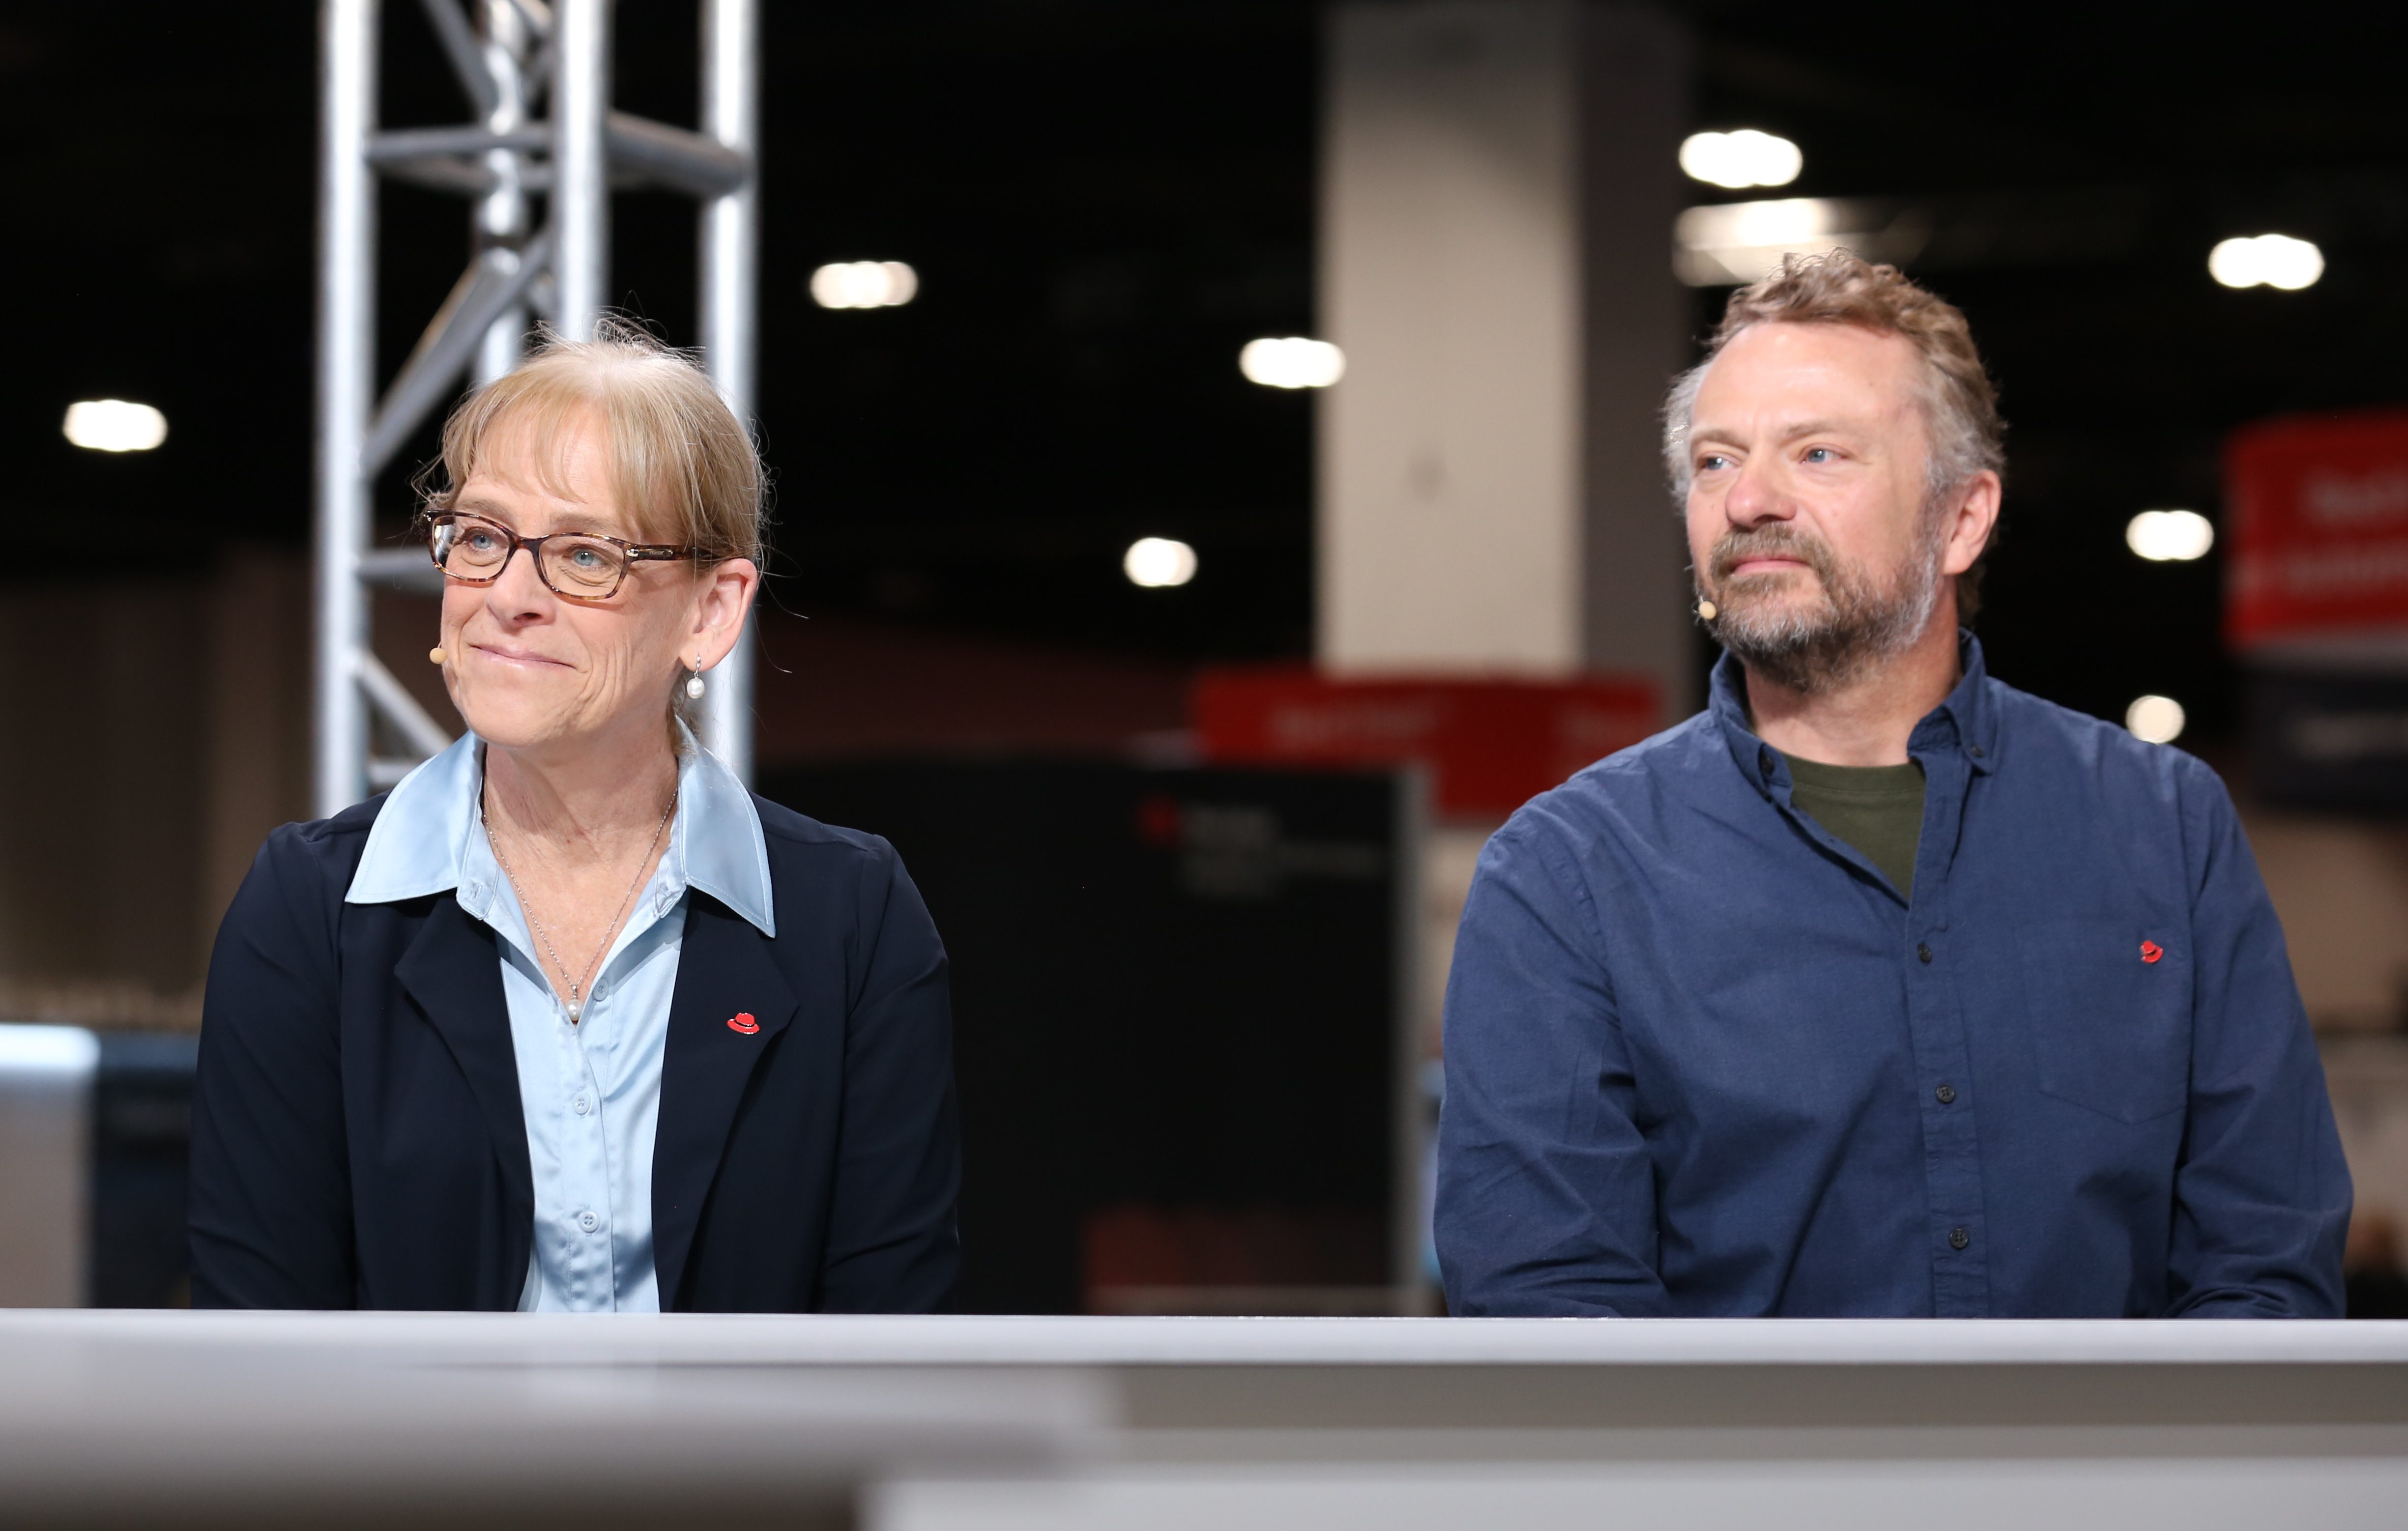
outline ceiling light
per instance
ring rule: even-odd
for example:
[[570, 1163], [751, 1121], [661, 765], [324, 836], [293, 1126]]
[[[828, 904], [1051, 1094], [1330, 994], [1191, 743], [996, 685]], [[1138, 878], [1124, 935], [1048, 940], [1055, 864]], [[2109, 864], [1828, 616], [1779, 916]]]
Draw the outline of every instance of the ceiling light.
[[2141, 511], [2128, 522], [2125, 537], [2131, 551], [2144, 560], [2155, 562], [2193, 561], [2204, 555], [2214, 546], [2214, 535], [2213, 524], [2203, 516], [2187, 508]]
[[919, 287], [915, 270], [906, 263], [865, 261], [824, 265], [815, 270], [809, 283], [811, 295], [821, 307], [832, 309], [864, 309], [900, 306], [910, 302]]
[[1182, 541], [1159, 537], [1145, 537], [1133, 542], [1125, 551], [1123, 566], [1127, 579], [1140, 588], [1166, 588], [1184, 585], [1194, 579], [1198, 565], [1195, 549]]
[[1250, 380], [1264, 386], [1285, 389], [1323, 388], [1335, 383], [1344, 375], [1345, 360], [1340, 349], [1330, 342], [1295, 336], [1257, 339], [1247, 344], [1240, 354], [1240, 372]]
[[1802, 169], [1802, 154], [1797, 144], [1785, 138], [1749, 128], [1729, 133], [1709, 132], [1693, 135], [1684, 140], [1679, 151], [1679, 165], [1691, 179], [1727, 189], [1786, 185], [1797, 178]]
[[2215, 281], [2235, 289], [2264, 285], [2293, 292], [2314, 285], [2325, 271], [2325, 261], [2318, 247], [2312, 242], [2278, 234], [2267, 234], [2250, 237], [2227, 238], [2214, 246], [2209, 256], [2209, 269]]
[[62, 429], [68, 441], [80, 448], [106, 452], [127, 452], [150, 451], [161, 445], [168, 432], [164, 413], [151, 406], [117, 399], [101, 399], [73, 403], [66, 410]]
[[2129, 732], [2143, 742], [2155, 744], [2170, 743], [2180, 736], [2186, 721], [2185, 710], [2173, 698], [2156, 694], [2145, 694], [2134, 700], [2128, 708], [2125, 721]]
[[1713, 286], [1751, 282], [1779, 269], [1785, 254], [1821, 254], [1842, 247], [1870, 260], [1903, 265], [1919, 257], [1928, 237], [1928, 225], [1891, 205], [1872, 200], [1794, 197], [1710, 204], [1685, 208], [1675, 221], [1673, 263], [1676, 275], [1690, 286]]

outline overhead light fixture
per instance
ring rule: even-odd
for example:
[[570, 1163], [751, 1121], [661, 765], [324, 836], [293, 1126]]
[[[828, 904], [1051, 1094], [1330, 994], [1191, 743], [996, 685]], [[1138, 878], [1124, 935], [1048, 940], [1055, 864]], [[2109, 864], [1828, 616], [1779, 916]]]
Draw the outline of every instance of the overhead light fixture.
[[811, 295], [822, 308], [832, 309], [865, 309], [901, 306], [912, 300], [919, 284], [915, 270], [906, 263], [892, 261], [862, 261], [824, 265], [815, 270], [809, 283]]
[[1679, 151], [1679, 165], [1691, 179], [1727, 189], [1784, 186], [1794, 180], [1802, 169], [1802, 152], [1793, 141], [1751, 128], [1728, 132], [1708, 132], [1692, 135], [1684, 141]]
[[1344, 354], [1336, 344], [1311, 338], [1294, 336], [1254, 339], [1241, 350], [1239, 367], [1248, 379], [1263, 386], [1292, 390], [1330, 386], [1341, 379], [1345, 369]]
[[168, 431], [165, 414], [151, 406], [117, 399], [100, 399], [71, 403], [65, 413], [62, 428], [66, 438], [76, 447], [97, 451], [119, 453], [150, 451], [163, 443]]
[[1925, 221], [1894, 204], [1867, 199], [1781, 198], [1702, 205], [1684, 210], [1675, 221], [1673, 264], [1676, 276], [1689, 286], [1734, 285], [1756, 281], [1778, 269], [1785, 254], [1812, 255], [1844, 247], [1869, 260], [1905, 265], [1920, 255], [1931, 232]]
[[1197, 555], [1190, 544], [1174, 539], [1148, 537], [1133, 542], [1125, 551], [1122, 567], [1130, 582], [1141, 588], [1167, 588], [1182, 586], [1193, 580], [1197, 569]]
[[2135, 699], [2128, 708], [2125, 720], [2127, 728], [2135, 737], [2151, 744], [2168, 744], [2182, 735], [2186, 720], [2185, 709], [2172, 698], [2157, 694], [2144, 694]]
[[2263, 285], [2286, 291], [2298, 291], [2315, 284], [2326, 268], [2320, 249], [2311, 241], [2278, 234], [2266, 234], [2254, 236], [2227, 238], [2214, 246], [2207, 260], [2212, 277], [2225, 287], [2239, 289]]
[[2131, 551], [2142, 559], [2154, 562], [2186, 562], [2199, 559], [2212, 549], [2215, 537], [2213, 524], [2200, 513], [2186, 509], [2142, 510], [2128, 522], [2125, 537]]

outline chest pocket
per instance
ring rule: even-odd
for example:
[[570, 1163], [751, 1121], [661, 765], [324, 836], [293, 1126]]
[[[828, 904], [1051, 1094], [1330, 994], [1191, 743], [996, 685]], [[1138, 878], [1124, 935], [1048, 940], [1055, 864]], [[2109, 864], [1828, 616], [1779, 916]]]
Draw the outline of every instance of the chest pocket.
[[2104, 921], [2042, 923], [2017, 931], [2037, 1079], [2041, 1092], [2128, 1123], [2146, 1123], [2182, 1108], [2187, 1099], [2193, 966], [2186, 937], [2171, 929]]

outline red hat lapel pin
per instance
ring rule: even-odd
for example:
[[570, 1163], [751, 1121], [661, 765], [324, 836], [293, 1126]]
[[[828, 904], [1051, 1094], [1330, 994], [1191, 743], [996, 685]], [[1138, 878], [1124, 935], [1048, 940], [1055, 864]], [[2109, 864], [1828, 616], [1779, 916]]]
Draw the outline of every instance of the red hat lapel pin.
[[749, 1012], [739, 1012], [726, 1023], [730, 1030], [748, 1036], [757, 1034], [760, 1029], [759, 1023], [753, 1015]]

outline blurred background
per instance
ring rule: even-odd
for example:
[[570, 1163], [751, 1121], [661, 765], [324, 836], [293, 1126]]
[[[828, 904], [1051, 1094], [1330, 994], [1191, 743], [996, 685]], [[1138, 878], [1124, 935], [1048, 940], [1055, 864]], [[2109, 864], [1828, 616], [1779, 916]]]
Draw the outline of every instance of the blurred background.
[[[2233, 789], [2285, 922], [2358, 1180], [2353, 1305], [2397, 1313], [2408, 1165], [2408, 122], [2394, 108], [2408, 14], [2303, 2], [2272, 17], [2172, 4], [1999, 7], [1484, 0], [892, 0], [876, 7], [769, 6], [763, 16], [757, 418], [775, 481], [775, 567], [758, 629], [756, 785], [809, 813], [889, 835], [920, 878], [954, 956], [969, 1156], [967, 1303], [995, 1311], [1421, 1311], [1431, 1305], [1421, 1232], [1438, 987], [1472, 855], [1521, 798], [1696, 708], [1713, 650], [1686, 618], [1684, 554], [1655, 448], [1655, 408], [1735, 285], [1793, 250], [1843, 244], [1901, 265], [1969, 312], [2011, 421], [2007, 509], [1977, 628], [2000, 679], [2208, 760]], [[197, 999], [217, 920], [267, 829], [311, 814], [312, 381], [319, 118], [318, 7], [20, 0], [0, 6], [0, 288], [14, 299], [0, 381], [0, 617], [22, 688], [0, 768], [16, 811], [0, 846], [0, 1022], [13, 1152], [0, 1220], [65, 1232], [10, 1269], [1, 1299], [141, 1305], [181, 1301], [181, 1156]], [[391, 179], [378, 193], [378, 381], [401, 366], [470, 250], [460, 197]], [[611, 209], [608, 299], [681, 346], [699, 340], [693, 202], [631, 188]], [[632, 0], [616, 7], [613, 104], [670, 124], [697, 120], [695, 7]], [[450, 125], [470, 110], [424, 7], [388, 0], [378, 31], [382, 125]], [[374, 599], [376, 651], [442, 729], [459, 728], [425, 663], [433, 598], [396, 588]], [[379, 536], [403, 532], [430, 422], [372, 486]]]

